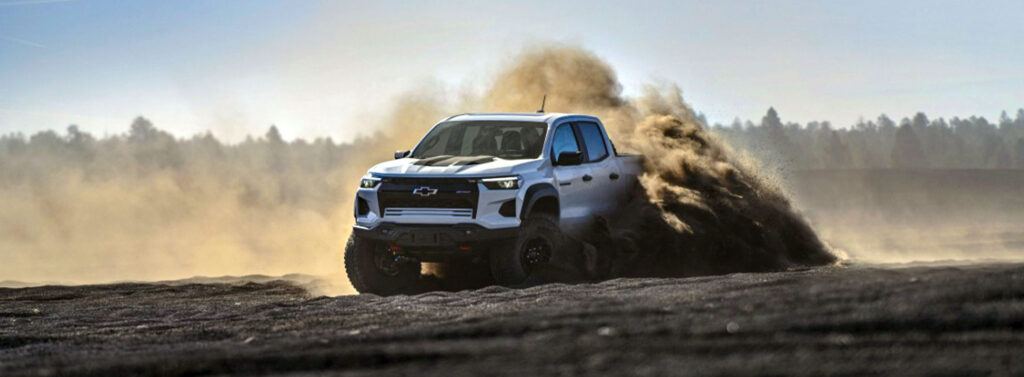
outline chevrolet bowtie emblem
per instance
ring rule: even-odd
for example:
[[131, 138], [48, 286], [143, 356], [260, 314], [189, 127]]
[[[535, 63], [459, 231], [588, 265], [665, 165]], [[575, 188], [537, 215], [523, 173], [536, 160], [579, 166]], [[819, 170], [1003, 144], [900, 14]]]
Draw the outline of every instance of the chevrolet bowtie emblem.
[[438, 189], [424, 186], [425, 187], [414, 188], [412, 194], [415, 195], [423, 197], [427, 197], [436, 194], [438, 191]]

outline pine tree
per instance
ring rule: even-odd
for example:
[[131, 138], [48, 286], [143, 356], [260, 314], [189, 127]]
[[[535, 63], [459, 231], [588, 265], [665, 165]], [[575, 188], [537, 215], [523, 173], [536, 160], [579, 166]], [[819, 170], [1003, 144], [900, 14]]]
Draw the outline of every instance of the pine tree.
[[926, 157], [921, 142], [910, 123], [906, 121], [897, 131], [895, 135], [895, 141], [891, 155], [892, 163], [892, 167], [899, 168], [922, 168], [928, 166]]

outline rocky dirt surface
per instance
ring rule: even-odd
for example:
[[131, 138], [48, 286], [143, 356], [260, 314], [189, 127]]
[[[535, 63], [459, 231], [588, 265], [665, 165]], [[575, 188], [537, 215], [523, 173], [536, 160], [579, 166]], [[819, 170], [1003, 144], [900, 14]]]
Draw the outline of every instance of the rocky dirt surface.
[[894, 267], [848, 266], [793, 271], [677, 279], [621, 279], [595, 284], [542, 286], [517, 290], [493, 287], [474, 291], [429, 293], [415, 296], [380, 297], [374, 296], [313, 297], [301, 288], [286, 281], [237, 284], [138, 284], [0, 289], [0, 376], [60, 375], [111, 376], [124, 375], [512, 375], [848, 375], [881, 374], [912, 375], [1024, 375], [1024, 264], [990, 264], [986, 265]]

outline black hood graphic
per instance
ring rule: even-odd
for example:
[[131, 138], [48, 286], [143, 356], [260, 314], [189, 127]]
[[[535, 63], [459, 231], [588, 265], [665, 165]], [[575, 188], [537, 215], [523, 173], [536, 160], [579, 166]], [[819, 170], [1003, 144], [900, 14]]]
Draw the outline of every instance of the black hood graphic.
[[455, 156], [443, 155], [422, 159], [415, 162], [414, 165], [429, 166], [455, 166], [480, 164], [494, 161], [495, 158], [491, 156]]

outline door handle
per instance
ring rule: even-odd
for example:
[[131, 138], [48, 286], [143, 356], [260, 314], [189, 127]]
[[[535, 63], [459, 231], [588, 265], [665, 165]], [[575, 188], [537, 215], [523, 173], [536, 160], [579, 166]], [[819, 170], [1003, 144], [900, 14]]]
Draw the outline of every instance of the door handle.
[[609, 177], [612, 180], [616, 180], [620, 177], [619, 174], [615, 173], [611, 173]]
[[584, 175], [582, 178], [582, 179], [584, 182], [588, 182], [592, 180], [594, 178], [590, 175]]

